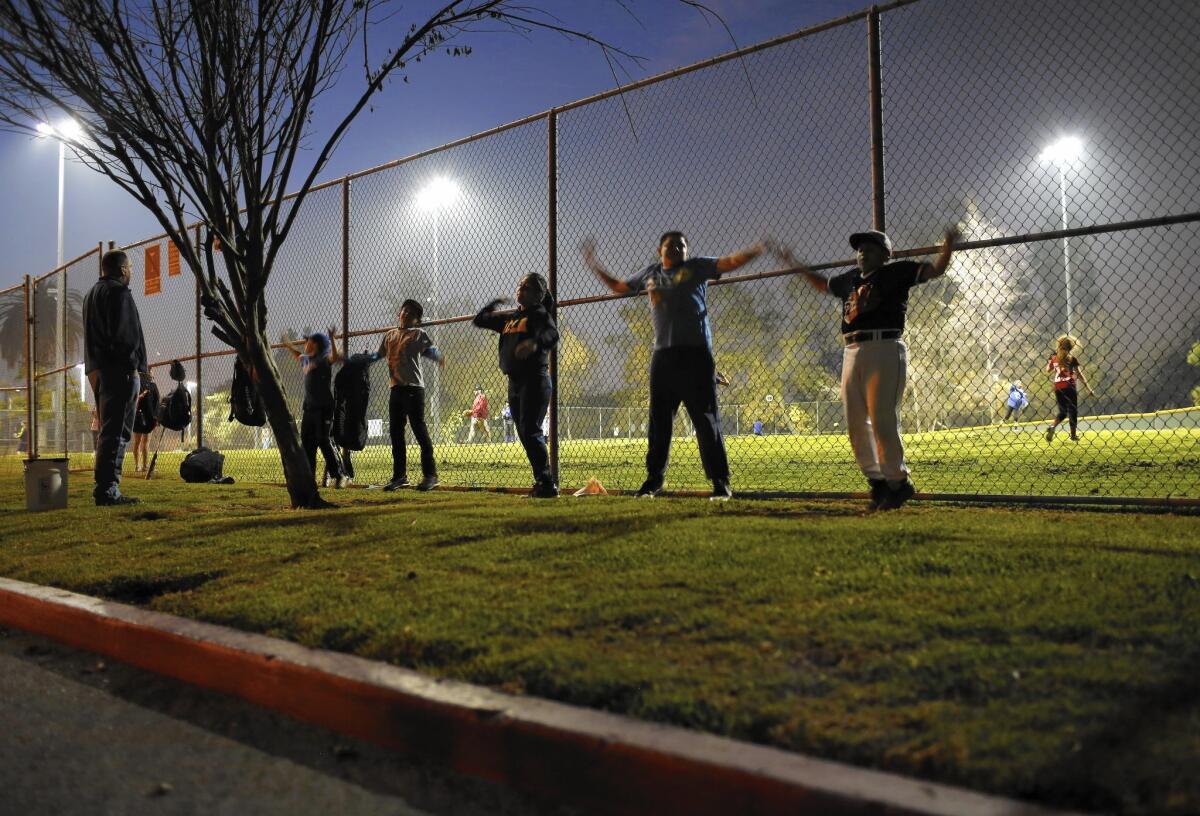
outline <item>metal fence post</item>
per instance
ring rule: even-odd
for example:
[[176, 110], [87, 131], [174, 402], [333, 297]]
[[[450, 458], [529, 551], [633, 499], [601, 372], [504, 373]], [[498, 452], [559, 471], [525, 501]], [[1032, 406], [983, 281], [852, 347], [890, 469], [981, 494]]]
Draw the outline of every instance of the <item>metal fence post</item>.
[[[204, 446], [204, 389], [202, 348], [201, 291], [199, 278], [194, 278], [194, 331], [195, 345], [197, 410], [196, 443], [197, 448]], [[198, 252], [200, 232], [198, 225], [196, 229], [197, 247]]]
[[[547, 278], [551, 296], [555, 304], [555, 318], [557, 322], [557, 305], [559, 298], [557, 275], [557, 115], [556, 108], [547, 112], [548, 140], [547, 166], [548, 184], [548, 259]], [[559, 469], [559, 355], [557, 344], [550, 354], [550, 373], [552, 389], [552, 396], [549, 407], [549, 461], [551, 472], [556, 483], [560, 482]]]
[[350, 259], [350, 177], [345, 177], [342, 183], [342, 308], [341, 313], [343, 340], [343, 357], [348, 357], [350, 353], [349, 346]]
[[871, 170], [873, 209], [873, 228], [882, 231], [886, 230], [885, 209], [884, 155], [882, 108], [881, 50], [880, 43], [880, 15], [878, 7], [873, 6], [868, 13], [869, 65], [869, 92], [872, 166]]
[[35, 382], [34, 375], [34, 346], [33, 329], [34, 325], [32, 293], [33, 287], [31, 276], [25, 274], [24, 279], [25, 309], [25, 344], [27, 415], [25, 424], [26, 432], [26, 453], [28, 458], [32, 460], [37, 459], [36, 440]]
[[62, 410], [61, 425], [63, 456], [69, 457], [69, 445], [68, 377], [65, 369], [67, 349], [66, 306], [68, 279], [67, 269], [63, 268], [59, 273], [60, 277], [59, 283], [58, 326], [59, 330], [58, 337], [59, 355], [62, 360], [59, 364], [61, 381], [61, 402]]

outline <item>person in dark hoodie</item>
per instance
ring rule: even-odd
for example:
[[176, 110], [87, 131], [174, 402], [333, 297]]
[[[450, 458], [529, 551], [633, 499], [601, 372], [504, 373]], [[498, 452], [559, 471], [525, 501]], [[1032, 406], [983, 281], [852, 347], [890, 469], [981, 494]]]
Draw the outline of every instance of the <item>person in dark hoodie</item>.
[[315, 476], [316, 452], [320, 449], [330, 476], [335, 479], [335, 487], [341, 490], [347, 483], [340, 460], [331, 440], [334, 404], [332, 390], [332, 366], [341, 359], [333, 340], [336, 331], [331, 328], [328, 334], [318, 332], [305, 336], [303, 347], [296, 341], [283, 340], [284, 345], [301, 364], [304, 374], [304, 396], [301, 427], [301, 440], [309, 465]]
[[135, 409], [142, 381], [149, 381], [147, 355], [138, 309], [128, 285], [133, 265], [126, 252], [111, 249], [102, 256], [101, 277], [84, 298], [83, 317], [85, 340], [85, 372], [95, 396], [100, 425], [95, 457], [95, 487], [93, 493], [95, 504], [102, 506], [137, 504], [139, 499], [122, 495], [119, 488], [124, 456], [133, 431]]
[[550, 468], [545, 434], [541, 428], [553, 393], [548, 368], [548, 354], [557, 344], [559, 336], [552, 313], [555, 307], [546, 279], [541, 274], [529, 273], [522, 278], [516, 290], [517, 309], [499, 311], [498, 307], [509, 302], [506, 298], [494, 300], [483, 307], [474, 318], [474, 326], [499, 332], [499, 368], [509, 377], [508, 399], [518, 438], [526, 452], [535, 480], [530, 496], [536, 498], [554, 498], [558, 496], [558, 488]]

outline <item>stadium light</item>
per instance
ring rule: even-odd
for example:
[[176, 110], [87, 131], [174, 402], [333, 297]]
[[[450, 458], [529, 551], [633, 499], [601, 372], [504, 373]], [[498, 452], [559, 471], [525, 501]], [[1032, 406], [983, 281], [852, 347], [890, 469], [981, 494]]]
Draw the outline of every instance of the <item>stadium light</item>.
[[[1038, 157], [1040, 162], [1052, 164], [1057, 168], [1060, 191], [1061, 222], [1064, 232], [1068, 227], [1066, 199], [1065, 172], [1066, 167], [1077, 161], [1084, 155], [1084, 141], [1077, 136], [1064, 136], [1044, 148]], [[1072, 334], [1072, 293], [1071, 286], [1069, 240], [1065, 235], [1062, 240], [1063, 244], [1064, 276], [1066, 299], [1066, 334]]]
[[[452, 179], [443, 176], [434, 178], [417, 194], [416, 203], [418, 209], [432, 215], [433, 237], [432, 270], [429, 303], [431, 316], [439, 301], [439, 268], [440, 218], [441, 212], [455, 205], [461, 197], [461, 187]], [[430, 393], [430, 410], [434, 428], [441, 428], [440, 413], [440, 372], [436, 367], [431, 370], [432, 378]]]
[[440, 211], [453, 205], [458, 199], [461, 193], [459, 185], [451, 179], [444, 177], [438, 177], [429, 182], [417, 195], [417, 205], [423, 211], [432, 213], [436, 216]]

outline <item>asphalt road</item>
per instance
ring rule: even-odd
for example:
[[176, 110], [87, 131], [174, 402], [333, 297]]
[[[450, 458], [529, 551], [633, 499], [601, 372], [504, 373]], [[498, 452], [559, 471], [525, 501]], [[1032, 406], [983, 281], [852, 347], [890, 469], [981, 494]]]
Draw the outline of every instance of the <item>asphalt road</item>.
[[573, 812], [487, 783], [402, 759], [381, 748], [275, 714], [221, 694], [202, 690], [15, 630], [0, 628], [0, 811], [6, 814], [72, 816], [169, 814], [319, 816], [357, 815], [422, 816], [476, 815], [557, 816]]

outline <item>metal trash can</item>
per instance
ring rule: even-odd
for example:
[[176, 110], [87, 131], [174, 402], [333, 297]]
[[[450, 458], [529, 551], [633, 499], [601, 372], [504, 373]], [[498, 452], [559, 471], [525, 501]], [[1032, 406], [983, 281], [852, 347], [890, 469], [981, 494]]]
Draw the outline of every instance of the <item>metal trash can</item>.
[[27, 510], [31, 512], [66, 508], [68, 491], [68, 460], [64, 458], [41, 458], [25, 460], [24, 465]]

